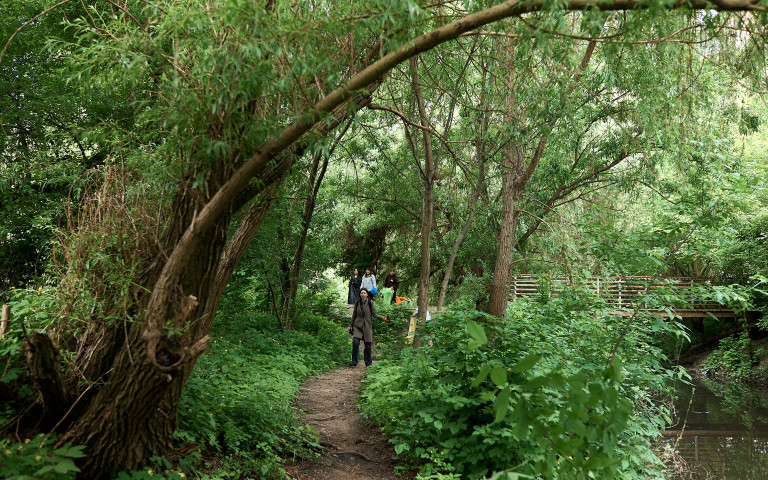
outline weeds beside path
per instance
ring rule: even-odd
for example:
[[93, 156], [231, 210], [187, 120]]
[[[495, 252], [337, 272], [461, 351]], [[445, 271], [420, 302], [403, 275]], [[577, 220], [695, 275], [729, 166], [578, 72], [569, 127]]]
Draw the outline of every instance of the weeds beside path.
[[285, 465], [284, 469], [292, 480], [396, 480], [410, 477], [398, 476], [393, 473], [394, 463], [390, 458], [395, 454], [392, 446], [385, 440], [377, 429], [367, 425], [365, 421], [358, 413], [355, 403], [360, 383], [366, 368], [361, 362], [356, 368], [345, 367], [330, 371], [322, 375], [309, 378], [301, 388], [298, 399], [298, 407], [306, 414], [305, 421], [317, 431], [322, 449], [321, 457], [316, 461], [304, 461]]

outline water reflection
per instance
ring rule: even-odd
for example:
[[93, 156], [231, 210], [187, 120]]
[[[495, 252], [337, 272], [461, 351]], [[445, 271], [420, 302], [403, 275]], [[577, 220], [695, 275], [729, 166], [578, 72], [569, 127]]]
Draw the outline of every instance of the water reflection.
[[725, 383], [705, 378], [694, 378], [691, 385], [679, 385], [673, 424], [665, 432], [665, 440], [677, 450], [689, 469], [683, 478], [698, 480], [702, 479], [755, 480], [768, 478], [768, 390], [735, 382]]

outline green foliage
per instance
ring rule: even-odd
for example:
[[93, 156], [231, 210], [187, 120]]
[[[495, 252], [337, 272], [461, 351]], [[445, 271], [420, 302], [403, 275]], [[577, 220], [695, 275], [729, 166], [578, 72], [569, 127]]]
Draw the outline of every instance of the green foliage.
[[[200, 454], [192, 454], [185, 458], [181, 459], [177, 468], [169, 460], [164, 457], [151, 457], [150, 464], [142, 469], [128, 472], [119, 472], [113, 478], [113, 480], [179, 480], [188, 476], [187, 471], [193, 471], [188, 464], [191, 460], [195, 463], [199, 463], [200, 458]], [[199, 478], [202, 480], [219, 480], [223, 477], [201, 474], [195, 471], [194, 478]]]
[[702, 368], [714, 372], [723, 373], [735, 379], [739, 379], [751, 376], [754, 373], [753, 368], [756, 363], [756, 358], [751, 341], [746, 332], [745, 332], [725, 338], [720, 341], [718, 348], [711, 353], [702, 365]]
[[20, 443], [14, 443], [7, 439], [0, 439], [0, 477], [9, 480], [66, 480], [75, 478], [76, 473], [80, 471], [74, 464], [74, 459], [85, 457], [82, 446], [71, 446], [67, 444], [58, 448], [54, 446], [58, 439], [55, 435], [39, 435]]
[[[378, 313], [387, 317], [390, 322], [385, 322], [374, 320], [372, 326], [377, 354], [390, 355], [400, 351], [400, 349], [408, 343], [406, 336], [410, 322], [410, 318], [415, 308], [413, 305], [398, 304], [386, 305], [382, 305], [382, 301], [374, 301]], [[347, 320], [347, 327], [349, 323]]]
[[2, 389], [7, 395], [0, 404], [0, 431], [8, 426], [11, 419], [20, 411], [26, 403], [34, 400], [37, 396], [37, 390], [28, 381], [26, 360], [22, 345], [25, 328], [27, 333], [38, 332], [44, 332], [50, 329], [54, 323], [57, 300], [51, 287], [39, 287], [39, 290], [25, 289], [15, 289], [11, 291], [9, 305], [11, 309], [12, 320], [10, 330], [0, 337], [0, 384], [5, 384]]
[[291, 404], [301, 383], [307, 376], [320, 373], [347, 360], [348, 342], [344, 330], [330, 319], [311, 314], [300, 314], [295, 331], [281, 331], [275, 319], [267, 315], [243, 311], [242, 304], [239, 313], [226, 309], [219, 311], [210, 351], [200, 359], [198, 366], [186, 386], [180, 409], [180, 426], [175, 435], [179, 441], [195, 442], [204, 449], [217, 451], [221, 456], [233, 458], [230, 469], [240, 470], [242, 475], [261, 475], [278, 470], [283, 459], [296, 455], [313, 456], [312, 448], [317, 446], [314, 433], [296, 422]]
[[[738, 222], [735, 240], [723, 253], [722, 262], [725, 272], [738, 278], [742, 276], [756, 273], [768, 276], [768, 215], [753, 208], [749, 216], [743, 221]], [[755, 191], [754, 187], [749, 190]]]
[[[644, 321], [625, 337], [612, 364], [608, 354], [616, 341], [623, 321], [605, 314], [606, 308], [593, 298], [575, 294], [555, 296], [546, 306], [517, 302], [503, 325], [476, 324], [477, 313], [454, 311], [440, 314], [433, 322], [433, 346], [415, 350], [408, 348], [384, 361], [366, 376], [363, 395], [365, 414], [383, 428], [392, 438], [397, 454], [418, 467], [423, 478], [480, 478], [498, 471], [497, 478], [515, 478], [515, 474], [546, 478], [645, 478], [658, 475], [659, 461], [641, 438], [654, 438], [667, 419], [667, 413], [649, 401], [650, 389], [664, 390], [667, 379], [674, 374], [662, 368], [663, 354], [648, 342], [653, 325]], [[656, 328], [677, 329], [674, 323]]]
[[[77, 98], [76, 89], [66, 83], [60, 71], [68, 56], [68, 48], [49, 49], [47, 43], [52, 38], [69, 38], [60, 23], [64, 15], [75, 18], [84, 13], [80, 7], [70, 8], [63, 16], [62, 7], [30, 23], [31, 18], [51, 6], [42, 0], [4, 2], [0, 27], [0, 42], [5, 50], [0, 66], [0, 143], [0, 252], [0, 292], [16, 287], [26, 287], [43, 273], [51, 256], [51, 240], [57, 230], [63, 226], [63, 214], [70, 201], [77, 202], [90, 169], [104, 161], [105, 153], [103, 147], [90, 139], [87, 132], [96, 124], [117, 113], [104, 105], [120, 103], [112, 87], [108, 94], [103, 90], [88, 98]], [[18, 33], [10, 43], [6, 43], [14, 32]]]

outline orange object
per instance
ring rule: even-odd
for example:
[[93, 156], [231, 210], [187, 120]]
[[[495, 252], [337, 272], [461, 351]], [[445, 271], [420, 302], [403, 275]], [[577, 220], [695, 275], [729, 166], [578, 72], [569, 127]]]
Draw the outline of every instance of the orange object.
[[403, 302], [410, 304], [410, 300], [404, 297], [396, 297], [395, 300], [396, 304], [398, 304], [398, 305]]

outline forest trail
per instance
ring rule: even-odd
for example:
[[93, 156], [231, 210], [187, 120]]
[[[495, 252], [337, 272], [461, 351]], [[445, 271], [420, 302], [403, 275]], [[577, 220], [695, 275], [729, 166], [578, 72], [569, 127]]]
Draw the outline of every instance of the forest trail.
[[356, 407], [356, 397], [359, 393], [359, 385], [365, 373], [365, 367], [362, 362], [356, 367], [344, 367], [330, 371], [320, 376], [310, 377], [300, 389], [297, 406], [306, 414], [304, 420], [318, 432], [322, 453], [320, 458], [316, 461], [307, 460], [283, 465], [290, 479], [297, 480], [394, 480], [412, 478], [408, 476], [398, 476], [393, 473], [394, 463], [391, 458], [395, 455], [392, 445], [382, 436], [378, 429], [369, 426], [359, 414]]

